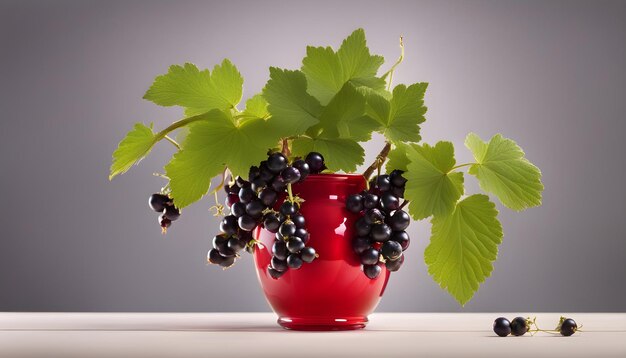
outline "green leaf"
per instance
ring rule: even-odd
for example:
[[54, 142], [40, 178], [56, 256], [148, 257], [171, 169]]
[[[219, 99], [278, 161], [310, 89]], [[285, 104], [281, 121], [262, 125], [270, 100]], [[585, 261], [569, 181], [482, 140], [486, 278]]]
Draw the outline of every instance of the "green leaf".
[[383, 56], [371, 55], [367, 46], [363, 29], [357, 29], [348, 37], [344, 41], [336, 54], [331, 47], [307, 47], [307, 55], [303, 60], [302, 71], [306, 76], [309, 84], [308, 92], [314, 96], [325, 106], [343, 87], [346, 82], [350, 81], [356, 86], [364, 86], [378, 90], [385, 90], [385, 80], [376, 77], [376, 73], [384, 61]]
[[246, 102], [246, 107], [242, 114], [246, 117], [255, 118], [260, 118], [265, 119], [269, 117], [268, 104], [264, 97], [260, 94], [256, 94], [256, 95], [250, 98]]
[[200, 71], [194, 64], [187, 63], [182, 66], [178, 65], [171, 66], [167, 74], [157, 76], [154, 82], [145, 94], [143, 98], [162, 106], [180, 106], [186, 109], [185, 114], [190, 116], [207, 112], [212, 109], [228, 109], [233, 108], [241, 101], [242, 93], [243, 79], [237, 68], [226, 58], [220, 65], [216, 65], [211, 73], [208, 69]]
[[463, 172], [450, 172], [455, 164], [453, 144], [449, 142], [439, 142], [433, 147], [427, 144], [419, 145], [411, 145], [407, 155], [410, 162], [407, 166], [407, 171], [404, 175], [407, 179], [405, 197], [410, 200], [409, 211], [416, 221], [433, 215], [438, 216], [443, 216], [452, 212], [457, 201], [464, 192], [463, 180]]
[[294, 139], [292, 145], [292, 151], [294, 155], [303, 157], [313, 151], [319, 152], [324, 156], [326, 165], [329, 170], [334, 171], [355, 172], [358, 166], [364, 163], [364, 149], [355, 141], [350, 139], [338, 138], [331, 139], [325, 138], [300, 138]]
[[119, 144], [112, 156], [112, 163], [110, 170], [109, 180], [120, 174], [124, 173], [131, 168], [133, 164], [137, 163], [147, 155], [156, 141], [152, 128], [154, 128], [152, 124], [148, 127], [141, 123], [136, 123], [133, 128]]
[[386, 166], [386, 172], [390, 173], [394, 170], [398, 170], [407, 171], [407, 167], [410, 162], [407, 155], [407, 151], [411, 150], [410, 146], [407, 144], [399, 142], [401, 143], [396, 143], [392, 149], [387, 156], [388, 160]]
[[432, 218], [432, 233], [430, 243], [425, 250], [425, 260], [429, 273], [438, 284], [447, 291], [463, 306], [467, 303], [478, 289], [480, 284], [490, 275], [493, 268], [492, 262], [497, 259], [498, 246], [501, 242], [503, 234], [501, 225], [497, 218], [498, 211], [486, 195], [476, 194], [459, 201], [453, 212], [446, 216], [436, 216]]
[[317, 123], [322, 107], [317, 99], [307, 93], [307, 82], [305, 76], [299, 71], [282, 70], [271, 66], [270, 71], [270, 79], [263, 90], [263, 95], [268, 103], [268, 109], [272, 116], [267, 120], [271, 128], [283, 137], [300, 135], [304, 133], [306, 129]]
[[512, 140], [503, 137], [499, 134], [495, 135], [487, 144], [477, 135], [471, 132], [465, 140], [465, 144], [472, 152], [477, 163], [470, 167], [469, 173], [478, 178], [481, 189], [498, 197], [502, 204], [511, 209], [519, 211], [541, 205], [543, 186], [541, 179], [541, 173], [539, 169], [525, 158], [523, 150]]
[[371, 139], [371, 133], [378, 127], [378, 123], [369, 117], [365, 115], [365, 98], [362, 94], [358, 92], [352, 84], [346, 83], [342, 89], [338, 92], [323, 110], [319, 118], [320, 122], [319, 125], [322, 130], [321, 137], [328, 138], [342, 138], [351, 139], [355, 141], [366, 141]]
[[394, 88], [392, 98], [388, 100], [378, 94], [372, 93], [369, 95], [367, 103], [367, 114], [379, 122], [382, 127], [382, 132], [387, 139], [395, 143], [404, 141], [417, 142], [421, 140], [419, 124], [425, 121], [424, 115], [427, 109], [424, 105], [424, 96], [428, 83], [417, 83], [407, 87], [404, 85], [399, 85]]
[[222, 172], [227, 166], [235, 176], [239, 175], [247, 177], [250, 166], [255, 165], [267, 157], [266, 150], [278, 141], [278, 136], [267, 128], [267, 122], [260, 118], [248, 120], [236, 125], [230, 115], [219, 110], [213, 110], [203, 115], [204, 120], [191, 124], [189, 132], [182, 146], [182, 150], [175, 154], [171, 161], [165, 167], [167, 175], [170, 179], [171, 194], [177, 207], [185, 207], [198, 200], [208, 192], [212, 178]]

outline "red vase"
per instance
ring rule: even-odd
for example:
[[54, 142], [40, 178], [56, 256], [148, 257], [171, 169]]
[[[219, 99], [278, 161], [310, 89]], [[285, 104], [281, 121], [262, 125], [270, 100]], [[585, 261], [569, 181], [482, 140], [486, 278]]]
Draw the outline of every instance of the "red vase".
[[385, 289], [390, 273], [383, 267], [379, 277], [372, 280], [366, 277], [362, 271], [358, 256], [352, 249], [353, 227], [358, 215], [348, 212], [345, 208], [346, 196], [362, 191], [365, 187], [365, 178], [361, 175], [331, 174], [308, 175], [304, 183], [293, 185], [293, 193], [305, 200], [301, 207], [310, 236], [307, 246], [312, 246], [320, 256], [311, 263], [303, 265], [299, 270], [289, 269], [280, 279], [273, 279], [266, 271], [271, 259], [271, 250], [275, 235], [263, 229], [257, 229], [256, 236], [262, 245], [257, 246], [254, 256], [258, 278], [269, 304], [278, 315], [278, 323], [285, 328], [299, 330], [347, 330], [364, 328], [368, 321], [367, 316], [375, 309]]

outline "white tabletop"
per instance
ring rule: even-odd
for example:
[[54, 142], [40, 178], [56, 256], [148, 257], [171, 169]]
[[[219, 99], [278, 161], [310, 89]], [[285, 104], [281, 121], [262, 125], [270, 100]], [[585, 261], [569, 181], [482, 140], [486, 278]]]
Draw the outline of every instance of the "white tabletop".
[[[605, 313], [601, 314], [573, 313], [566, 314], [585, 327], [570, 338], [541, 333], [519, 337], [497, 337], [491, 330], [492, 320], [501, 315], [511, 318], [522, 314], [378, 313], [371, 316], [369, 325], [363, 330], [338, 332], [301, 332], [284, 330], [275, 323], [276, 317], [270, 313], [0, 313], [0, 357], [18, 358], [23, 357], [170, 357], [274, 357], [378, 357], [523, 357], [626, 357], [626, 313]], [[542, 313], [536, 315], [541, 328], [554, 328], [561, 314]]]

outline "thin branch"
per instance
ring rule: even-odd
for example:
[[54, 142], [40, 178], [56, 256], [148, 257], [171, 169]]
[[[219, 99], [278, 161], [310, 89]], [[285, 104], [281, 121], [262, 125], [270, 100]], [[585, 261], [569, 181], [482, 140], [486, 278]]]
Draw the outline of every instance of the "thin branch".
[[383, 148], [379, 153], [374, 161], [366, 170], [363, 174], [366, 180], [369, 180], [369, 178], [373, 172], [383, 164], [387, 157], [390, 151], [392, 146], [390, 142], [386, 142], [385, 146]]
[[164, 138], [170, 142], [172, 144], [179, 150], [181, 149], [181, 147], [174, 139], [167, 135], [165, 135]]

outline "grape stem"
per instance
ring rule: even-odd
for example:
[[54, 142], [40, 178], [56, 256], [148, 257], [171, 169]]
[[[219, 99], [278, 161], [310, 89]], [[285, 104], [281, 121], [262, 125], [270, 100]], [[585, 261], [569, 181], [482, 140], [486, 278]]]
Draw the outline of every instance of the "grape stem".
[[469, 166], [476, 164], [478, 164], [473, 162], [471, 163], [466, 163], [459, 165], [456, 166], [450, 169], [450, 171], [464, 167]]
[[404, 200], [400, 207], [397, 209], [399, 210], [403, 209], [405, 206], [409, 204], [409, 200]]
[[389, 91], [391, 88], [393, 77], [394, 72], [397, 66], [403, 62], [404, 56], [404, 51], [403, 38], [401, 35], [399, 40], [400, 44], [401, 53], [398, 59], [390, 69], [380, 78], [384, 79], [388, 76], [389, 76], [389, 80], [387, 82], [387, 90]]
[[163, 137], [167, 140], [172, 144], [179, 150], [181, 149], [181, 146], [172, 138], [167, 135], [166, 135]]
[[180, 120], [173, 123], [169, 126], [157, 133], [154, 137], [154, 144], [162, 139], [167, 139], [175, 145], [180, 149], [180, 145], [167, 136], [168, 133], [197, 121], [206, 120], [205, 113], [185, 118]]
[[374, 171], [375, 170], [379, 169], [387, 158], [388, 155], [391, 149], [391, 144], [390, 142], [386, 142], [385, 146], [383, 148], [379, 153], [374, 161], [366, 170], [363, 174], [365, 178], [367, 182]]
[[289, 147], [288, 139], [287, 138], [283, 138], [285, 139], [282, 139], [282, 146], [281, 153], [287, 157], [289, 157], [291, 154]]
[[289, 200], [292, 204], [294, 202], [294, 198], [293, 197], [291, 183], [287, 184], [287, 190], [289, 198]]

